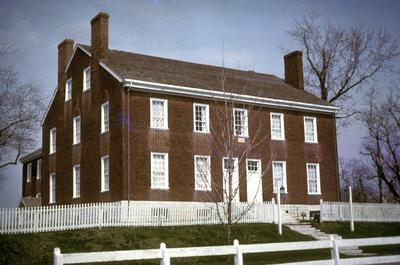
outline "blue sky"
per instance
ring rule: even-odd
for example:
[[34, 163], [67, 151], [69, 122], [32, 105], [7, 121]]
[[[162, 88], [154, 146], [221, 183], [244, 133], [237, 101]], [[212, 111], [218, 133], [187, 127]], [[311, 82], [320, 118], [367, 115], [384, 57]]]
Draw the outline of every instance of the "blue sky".
[[[110, 48], [194, 62], [222, 66], [223, 46], [225, 63], [229, 67], [273, 74], [283, 78], [283, 55], [288, 51], [297, 49], [296, 44], [286, 34], [296, 20], [312, 10], [319, 12], [325, 19], [343, 26], [362, 25], [375, 28], [384, 27], [387, 31], [400, 36], [400, 1], [378, 1], [154, 1], [38, 1], [0, 0], [0, 37], [11, 42], [14, 48], [7, 61], [18, 71], [20, 79], [24, 82], [33, 82], [39, 85], [43, 94], [49, 101], [56, 84], [57, 44], [67, 37], [81, 43], [90, 44], [90, 19], [100, 11], [110, 13]], [[8, 176], [8, 180], [0, 186], [0, 207], [9, 207], [16, 206], [21, 196], [21, 165], [3, 171]], [[338, 140], [339, 156], [347, 158], [357, 157], [360, 138], [360, 128], [355, 124], [350, 127], [340, 131]], [[382, 77], [375, 82], [383, 92], [387, 90], [388, 77]], [[363, 99], [360, 92], [358, 98]]]

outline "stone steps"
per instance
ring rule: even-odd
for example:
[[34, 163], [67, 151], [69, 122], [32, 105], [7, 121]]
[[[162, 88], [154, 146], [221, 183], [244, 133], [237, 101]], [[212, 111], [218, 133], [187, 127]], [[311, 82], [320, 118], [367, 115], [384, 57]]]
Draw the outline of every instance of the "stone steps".
[[[327, 234], [313, 227], [309, 224], [300, 224], [298, 221], [297, 224], [291, 224], [287, 225], [290, 229], [299, 233], [306, 235], [308, 235], [318, 240], [329, 240], [331, 235], [333, 235], [335, 239], [342, 239], [341, 235], [335, 234]], [[369, 254], [363, 253], [363, 251], [357, 247], [348, 247], [344, 248], [340, 248], [339, 251], [342, 255], [343, 254], [351, 256], [360, 256], [371, 255]]]

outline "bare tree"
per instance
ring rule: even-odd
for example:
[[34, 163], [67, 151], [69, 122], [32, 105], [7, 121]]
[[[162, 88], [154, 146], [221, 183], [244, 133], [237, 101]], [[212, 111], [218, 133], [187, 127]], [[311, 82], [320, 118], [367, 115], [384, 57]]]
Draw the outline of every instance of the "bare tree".
[[[23, 153], [32, 148], [35, 141], [37, 130], [40, 126], [40, 118], [42, 117], [44, 108], [43, 99], [40, 94], [38, 87], [33, 84], [20, 84], [17, 74], [12, 67], [5, 65], [5, 58], [11, 46], [5, 42], [0, 42], [0, 132], [0, 169], [17, 164], [19, 158]], [[5, 177], [0, 174], [0, 179]]]
[[380, 200], [382, 202], [385, 191], [387, 191], [387, 197], [391, 197], [396, 201], [400, 202], [400, 127], [398, 122], [400, 119], [400, 114], [399, 89], [396, 94], [392, 93], [382, 102], [377, 102], [377, 96], [375, 90], [372, 88], [368, 95], [369, 101], [368, 105], [364, 108], [359, 117], [363, 124], [367, 130], [367, 134], [363, 139], [362, 153], [370, 158], [375, 170], [375, 177], [379, 180]]
[[348, 187], [351, 186], [352, 188], [353, 201], [358, 202], [375, 202], [379, 200], [378, 192], [378, 188], [375, 176], [373, 172], [373, 168], [365, 161], [353, 159], [351, 160], [341, 160], [339, 164], [340, 170], [340, 190], [341, 200], [346, 201], [348, 200]]
[[381, 29], [377, 30], [365, 29], [362, 27], [354, 27], [346, 28], [329, 23], [324, 23], [319, 15], [311, 12], [310, 14], [295, 22], [294, 26], [288, 33], [301, 47], [305, 56], [305, 86], [308, 91], [331, 103], [334, 103], [342, 108], [343, 113], [341, 117], [348, 117], [356, 112], [352, 109], [352, 104], [347, 104], [352, 96], [352, 92], [355, 88], [360, 87], [366, 82], [381, 72], [393, 71], [393, 64], [400, 54], [398, 43], [398, 38], [393, 36]]
[[[235, 98], [231, 90], [228, 92], [225, 86], [226, 82], [229, 77], [229, 72], [224, 69], [220, 77], [221, 89], [224, 95], [224, 100], [216, 101], [210, 106], [213, 110], [213, 116], [217, 118], [210, 125], [209, 131], [210, 131], [209, 143], [212, 147], [213, 157], [222, 158], [222, 179], [216, 174], [211, 177], [211, 164], [206, 157], [200, 158], [195, 161], [198, 182], [201, 190], [208, 190], [212, 193], [204, 193], [207, 200], [214, 203], [220, 222], [226, 226], [226, 234], [228, 243], [232, 243], [232, 228], [236, 224], [253, 208], [256, 203], [262, 203], [262, 189], [268, 185], [262, 185], [263, 180], [270, 168], [273, 158], [271, 154], [266, 154], [266, 141], [269, 136], [269, 132], [263, 124], [262, 119], [261, 108], [251, 104], [238, 102]], [[247, 193], [247, 202], [239, 205], [240, 190], [252, 184], [252, 193]], [[239, 171], [244, 172], [242, 166], [245, 166], [248, 173], [246, 177], [240, 176]], [[263, 152], [258, 151], [261, 147], [265, 148]], [[250, 133], [248, 126], [252, 129]], [[264, 165], [260, 162], [264, 160]]]

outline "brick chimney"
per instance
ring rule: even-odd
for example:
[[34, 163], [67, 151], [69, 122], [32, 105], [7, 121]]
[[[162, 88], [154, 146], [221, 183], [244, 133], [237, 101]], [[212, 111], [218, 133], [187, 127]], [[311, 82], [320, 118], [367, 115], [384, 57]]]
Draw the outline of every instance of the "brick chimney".
[[300, 51], [294, 51], [284, 56], [285, 78], [286, 83], [287, 83], [298, 89], [304, 90], [303, 64], [302, 61], [302, 52]]
[[73, 51], [74, 41], [70, 39], [64, 39], [58, 46], [58, 90], [62, 92], [61, 94], [64, 95], [65, 86], [66, 78], [66, 72], [65, 74], [66, 67], [72, 55]]
[[105, 56], [108, 49], [108, 22], [109, 16], [107, 13], [99, 12], [91, 21], [91, 48], [92, 56], [96, 59], [100, 59], [104, 57]]

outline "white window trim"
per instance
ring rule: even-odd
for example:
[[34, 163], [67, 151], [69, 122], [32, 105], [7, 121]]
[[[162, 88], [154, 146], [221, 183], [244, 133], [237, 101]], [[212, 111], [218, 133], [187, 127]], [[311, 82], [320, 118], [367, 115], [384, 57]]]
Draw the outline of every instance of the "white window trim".
[[[77, 192], [76, 185], [76, 168], [79, 167], [79, 172], [82, 172], [80, 170], [80, 165], [78, 164], [79, 165], [74, 165], [73, 168], [73, 198], [78, 198], [80, 197], [80, 193], [78, 197], [76, 193]], [[80, 173], [78, 174], [82, 175]]]
[[[317, 121], [316, 117], [304, 116], [304, 138], [306, 143], [318, 143], [317, 126]], [[311, 119], [313, 120], [314, 130], [314, 141], [307, 141], [306, 132], [306, 119]]]
[[[108, 101], [104, 103], [101, 106], [101, 133], [104, 133], [109, 131], [110, 125], [110, 118], [109, 103]], [[105, 110], [104, 112], [105, 106], [107, 106], [108, 116], [108, 126], [107, 131], [104, 125], [105, 123], [104, 117], [105, 115]]]
[[[86, 87], [86, 72], [89, 71], [90, 73], [90, 66], [86, 68], [83, 71], [83, 91], [86, 91], [90, 89], [90, 86], [88, 87]], [[90, 75], [89, 84], [90, 84], [91, 80], [91, 76]]]
[[[307, 179], [307, 191], [309, 195], [321, 195], [320, 175], [320, 168], [319, 163], [306, 163]], [[309, 171], [308, 166], [316, 166], [317, 185], [317, 192], [309, 192]]]
[[[271, 134], [271, 140], [285, 140], [285, 131], [284, 114], [282, 113], [277, 113], [271, 112], [270, 115], [270, 122], [271, 132], [270, 130]], [[282, 138], [277, 138], [273, 136], [272, 127], [272, 116], [275, 115], [282, 117], [279, 119], [281, 120], [282, 130]]]
[[[233, 127], [234, 135], [234, 136], [243, 137], [249, 137], [248, 134], [248, 113], [247, 109], [239, 108], [233, 108], [233, 123], [234, 129]], [[235, 111], [244, 111], [245, 121], [245, 128], [244, 135], [237, 135], [236, 132], [235, 123], [236, 125], [236, 120]]]
[[37, 180], [41, 179], [41, 164], [42, 160], [40, 159], [38, 159], [36, 163], [37, 164], [36, 171], [36, 178]]
[[[151, 189], [166, 190], [170, 189], [169, 188], [169, 162], [168, 153], [156, 152], [151, 152], [150, 156], [151, 164], [151, 185]], [[156, 186], [154, 185], [153, 180], [153, 155], [164, 155], [165, 171], [165, 185], [164, 187]]]
[[50, 130], [50, 147], [49, 145], [50, 152], [48, 153], [52, 154], [56, 152], [56, 146], [57, 146], [55, 142], [54, 147], [53, 149], [53, 141], [57, 141], [55, 140], [58, 138], [53, 136], [53, 131], [55, 136], [56, 136], [56, 129], [55, 127], [51, 129]]
[[[208, 104], [194, 103], [193, 104], [193, 128], [194, 132], [203, 133], [210, 133], [210, 125], [209, 110], [209, 106]], [[196, 106], [203, 107], [207, 108], [206, 109], [206, 126], [205, 131], [200, 131], [196, 130]]]
[[77, 117], [73, 118], [73, 144], [75, 145], [80, 143], [80, 136], [79, 137], [79, 141], [78, 141], [76, 133], [77, 132], [77, 128], [76, 124], [78, 119], [79, 119], [79, 127], [80, 127], [79, 129], [80, 133], [79, 135], [81, 135], [81, 120], [80, 116], [75, 116]]
[[[287, 174], [286, 165], [286, 161], [273, 161], [272, 164], [272, 174], [273, 180], [275, 175], [274, 168], [274, 164], [282, 163], [283, 165], [283, 185], [285, 189], [285, 193], [288, 193], [287, 182]], [[280, 191], [274, 191], [275, 187], [273, 187], [273, 193], [275, 193], [275, 194]], [[271, 182], [274, 184], [274, 180]]]
[[[194, 155], [194, 171], [195, 191], [210, 191], [212, 190], [211, 183], [211, 159], [209, 155]], [[207, 160], [208, 167], [207, 172], [207, 177], [206, 175], [207, 181], [208, 182], [203, 184], [206, 184], [206, 188], [198, 187], [196, 184], [196, 178], [197, 166], [196, 159], [198, 158], [206, 158]]]
[[[167, 99], [157, 98], [150, 98], [150, 128], [159, 129], [168, 129], [168, 101]], [[153, 126], [153, 102], [156, 101], [160, 101], [164, 102], [163, 107], [164, 105], [164, 127], [159, 127]]]
[[32, 164], [31, 162], [27, 164], [26, 173], [27, 173], [26, 175], [27, 179], [26, 177], [26, 182], [29, 183], [32, 181]]
[[[105, 192], [109, 191], [110, 177], [110, 160], [108, 155], [101, 157], [101, 192]], [[107, 159], [108, 159], [108, 189], [105, 189], [105, 184], [104, 167], [104, 160]]]
[[[56, 175], [55, 173], [51, 173], [49, 176], [49, 203], [51, 204], [56, 202], [56, 198], [55, 198], [56, 196], [55, 195], [57, 194], [53, 194], [52, 185], [53, 187], [53, 175], [54, 177], [54, 183], [55, 181], [54, 185], [56, 185]], [[56, 188], [55, 189], [56, 191]]]
[[[66, 81], [65, 86], [65, 102], [66, 102], [72, 99], [72, 82], [72, 78], [70, 78]], [[69, 98], [68, 95], [68, 84], [70, 84], [71, 86], [71, 95]]]

